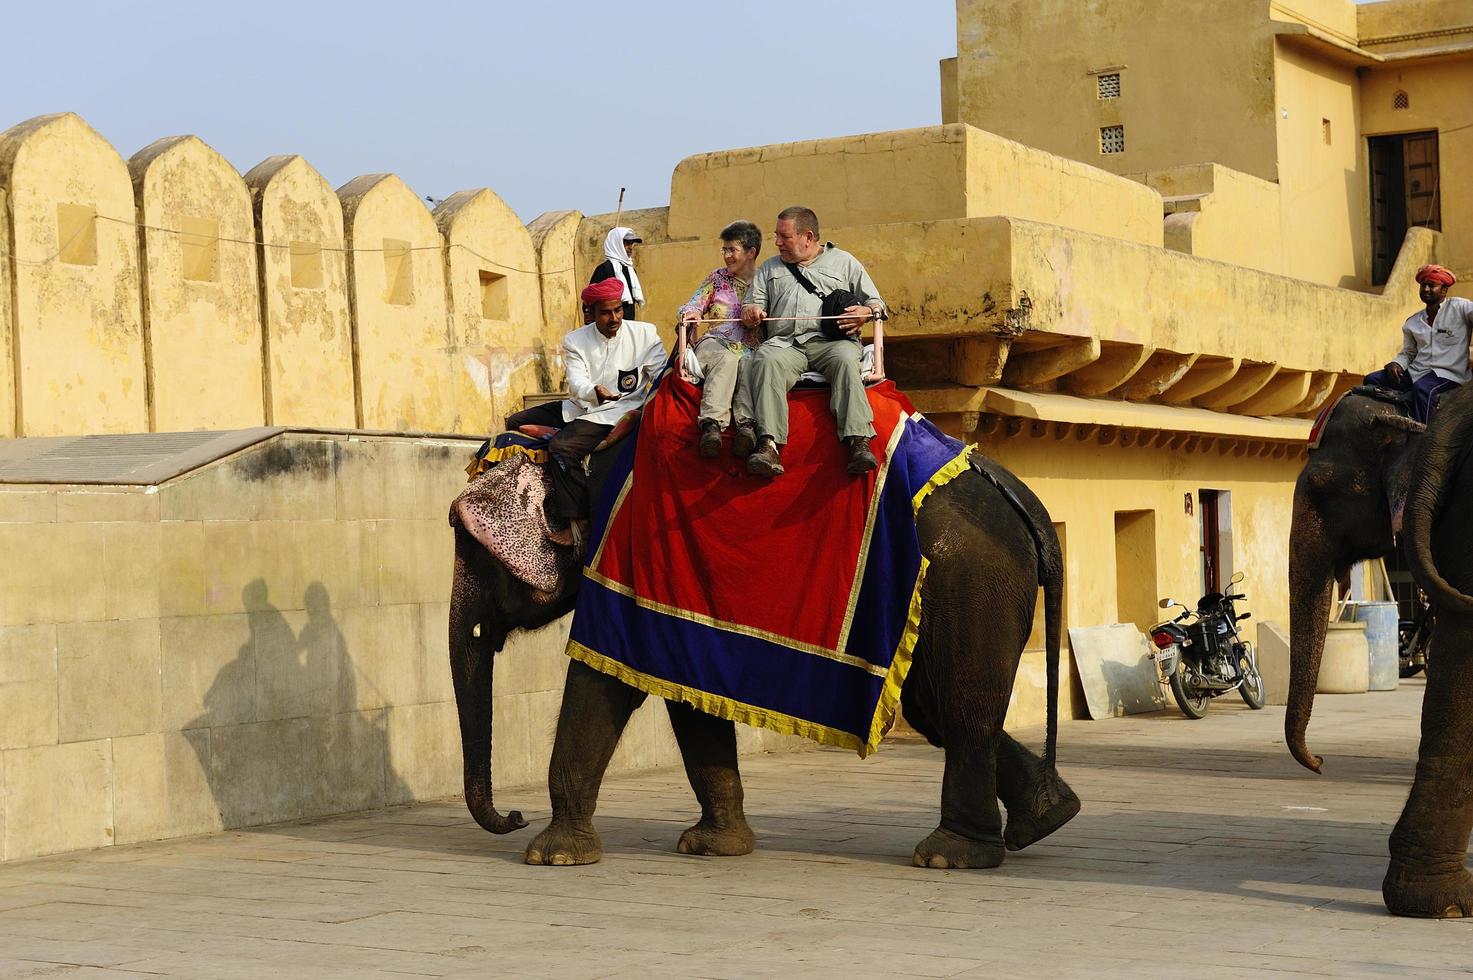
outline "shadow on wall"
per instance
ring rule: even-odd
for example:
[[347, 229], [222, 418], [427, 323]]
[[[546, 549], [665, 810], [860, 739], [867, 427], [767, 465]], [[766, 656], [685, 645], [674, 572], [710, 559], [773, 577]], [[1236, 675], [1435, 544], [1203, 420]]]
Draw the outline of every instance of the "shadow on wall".
[[241, 590], [248, 633], [233, 659], [219, 670], [203, 698], [204, 713], [185, 727], [208, 730], [209, 738], [192, 740], [224, 827], [230, 828], [375, 808], [412, 799], [414, 794], [393, 769], [385, 723], [384, 699], [374, 690], [364, 702], [378, 706], [360, 710], [357, 671], [345, 637], [334, 616], [329, 593], [319, 581], [306, 586], [303, 597], [304, 612], [292, 611], [293, 618], [306, 617], [298, 630], [272, 601], [266, 581], [257, 577]]

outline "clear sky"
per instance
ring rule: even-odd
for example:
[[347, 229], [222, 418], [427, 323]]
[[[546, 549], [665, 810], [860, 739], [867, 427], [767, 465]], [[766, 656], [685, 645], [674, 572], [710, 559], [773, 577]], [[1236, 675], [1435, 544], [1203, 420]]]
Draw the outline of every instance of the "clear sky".
[[6, 5], [7, 52], [0, 59], [0, 129], [42, 113], [76, 110], [126, 157], [158, 137], [197, 134], [243, 171], [273, 153], [301, 153], [336, 187], [361, 173], [395, 171], [419, 193], [442, 197], [469, 187], [492, 187], [527, 221], [546, 210], [574, 208], [590, 213], [614, 210], [619, 186], [627, 186], [626, 209], [668, 204], [670, 172], [682, 157], [703, 151], [935, 124], [940, 122], [938, 60], [955, 54], [955, 0], [741, 0], [730, 4], [575, 0], [363, 2], [172, 0], [17, 0]]

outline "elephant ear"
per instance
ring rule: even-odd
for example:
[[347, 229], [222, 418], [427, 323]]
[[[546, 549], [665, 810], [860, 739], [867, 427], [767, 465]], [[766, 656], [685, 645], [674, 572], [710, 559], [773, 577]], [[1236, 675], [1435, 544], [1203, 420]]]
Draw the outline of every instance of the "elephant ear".
[[451, 504], [450, 523], [466, 531], [514, 576], [546, 596], [559, 591], [561, 567], [555, 547], [547, 536], [548, 530], [543, 503], [550, 489], [550, 480], [543, 467], [520, 455], [499, 464], [471, 482]]

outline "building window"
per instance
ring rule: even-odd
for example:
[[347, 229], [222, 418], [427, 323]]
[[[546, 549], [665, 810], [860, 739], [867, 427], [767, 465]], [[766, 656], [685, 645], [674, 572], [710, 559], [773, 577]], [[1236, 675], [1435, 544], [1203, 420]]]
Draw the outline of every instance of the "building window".
[[1394, 95], [1392, 108], [1395, 110], [1405, 110], [1409, 108], [1409, 95], [1404, 91], [1399, 90]]
[[391, 305], [412, 305], [414, 301], [412, 257], [409, 243], [401, 240], [383, 239], [384, 276], [385, 280], [384, 301]]
[[1332, 141], [1332, 134], [1331, 121], [1326, 118], [1322, 118], [1322, 140], [1325, 145], [1331, 145]]
[[1121, 75], [1117, 72], [1097, 75], [1097, 92], [1099, 100], [1106, 100], [1118, 98], [1121, 93]]
[[180, 218], [181, 264], [181, 274], [186, 281], [213, 282], [219, 279], [219, 222], [209, 218], [184, 216]]
[[290, 267], [290, 280], [292, 288], [307, 289], [323, 289], [323, 271], [321, 246], [315, 243], [293, 242], [289, 245]]
[[57, 209], [57, 229], [58, 257], [62, 263], [77, 265], [97, 265], [97, 253], [96, 212], [94, 207], [74, 204], [58, 204]]
[[1102, 154], [1115, 154], [1124, 152], [1125, 144], [1124, 129], [1123, 125], [1117, 125], [1100, 128], [1100, 150]]
[[508, 289], [507, 277], [481, 269], [479, 276], [481, 299], [481, 314], [484, 319], [499, 320], [510, 320], [509, 312]]

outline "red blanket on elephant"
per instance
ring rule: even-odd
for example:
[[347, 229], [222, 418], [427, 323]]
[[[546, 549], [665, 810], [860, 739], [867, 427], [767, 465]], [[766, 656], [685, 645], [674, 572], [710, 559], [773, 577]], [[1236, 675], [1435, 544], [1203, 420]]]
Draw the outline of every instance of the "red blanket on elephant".
[[872, 753], [891, 722], [916, 638], [924, 569], [913, 518], [926, 494], [967, 467], [967, 450], [916, 414], [906, 398], [888, 382], [868, 389], [877, 432], [870, 446], [882, 465], [862, 478], [849, 475], [825, 389], [795, 390], [790, 397], [790, 441], [782, 452], [786, 474], [772, 481], [747, 474], [743, 462], [728, 455], [702, 460], [695, 450], [700, 390], [668, 375], [646, 408], [639, 432], [609, 482], [597, 513], [569, 647], [570, 655], [652, 694], [687, 702], [718, 716]]

